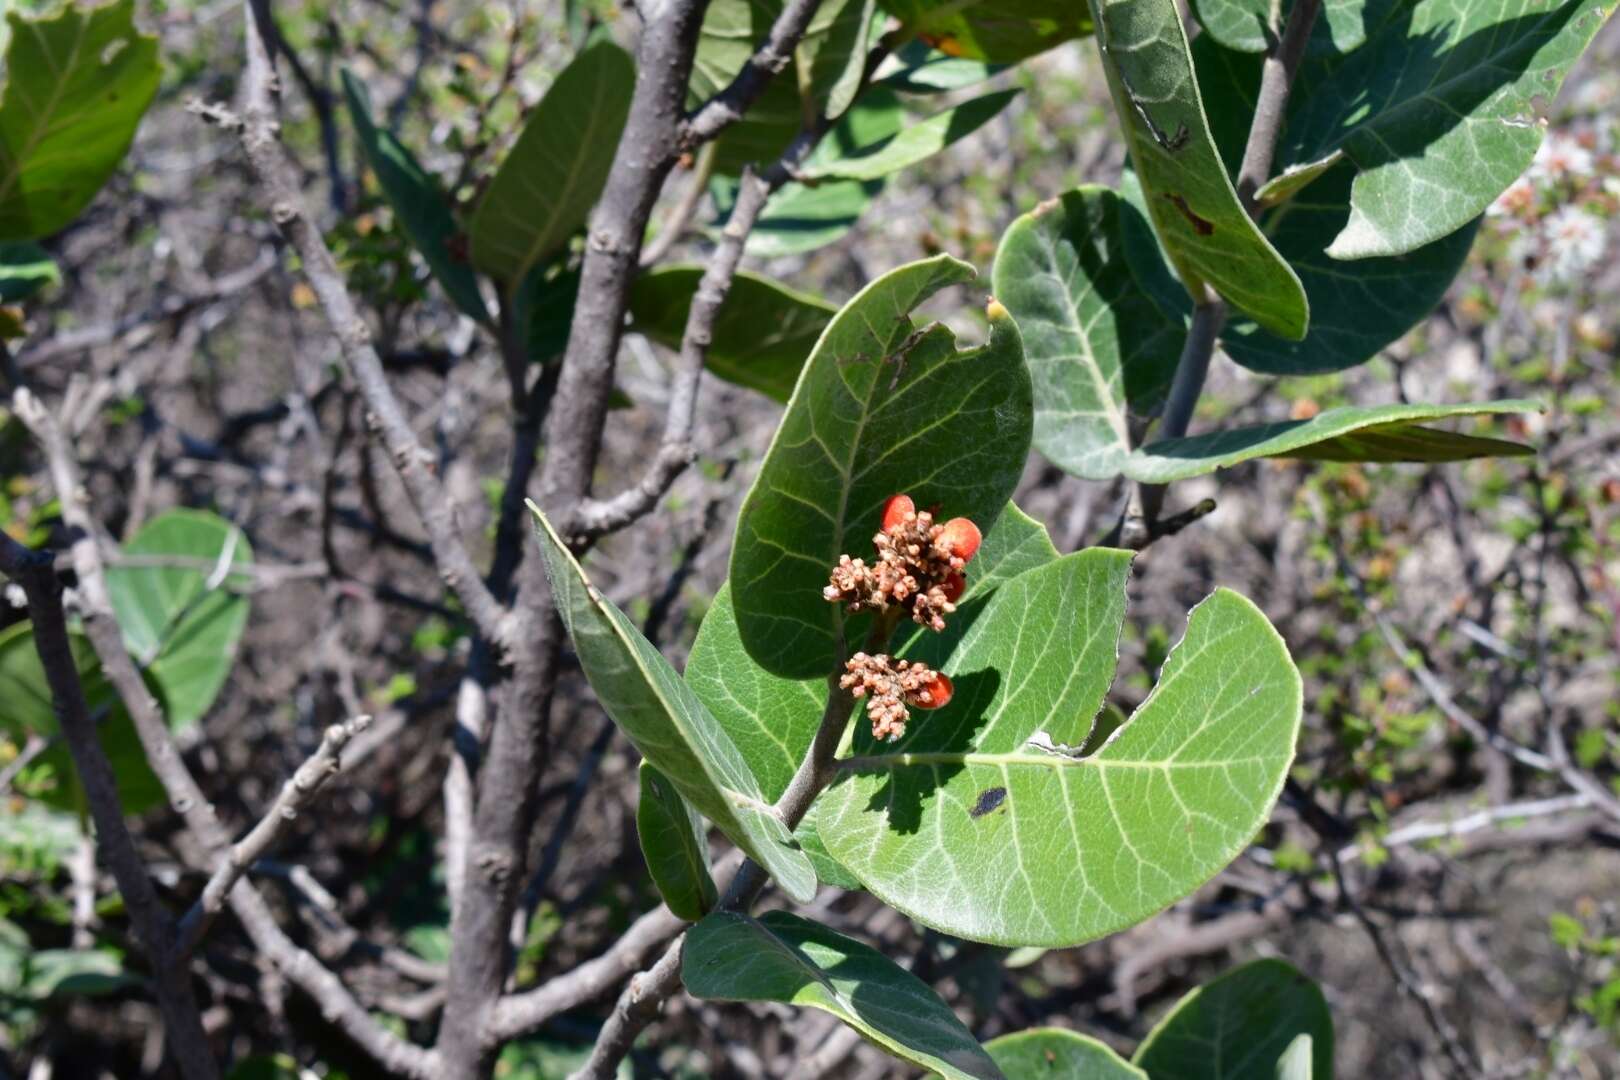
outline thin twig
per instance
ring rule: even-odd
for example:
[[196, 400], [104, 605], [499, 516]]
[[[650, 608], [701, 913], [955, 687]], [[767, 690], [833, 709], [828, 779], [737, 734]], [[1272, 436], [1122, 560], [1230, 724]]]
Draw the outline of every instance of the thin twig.
[[180, 949], [187, 953], [195, 946], [223, 906], [226, 895], [253, 864], [273, 847], [326, 781], [341, 770], [341, 753], [353, 737], [370, 726], [371, 716], [361, 715], [343, 723], [328, 727], [316, 752], [300, 766], [284, 785], [278, 797], [253, 829], [230, 849], [228, 857], [221, 861], [201, 894], [181, 920], [178, 928]]

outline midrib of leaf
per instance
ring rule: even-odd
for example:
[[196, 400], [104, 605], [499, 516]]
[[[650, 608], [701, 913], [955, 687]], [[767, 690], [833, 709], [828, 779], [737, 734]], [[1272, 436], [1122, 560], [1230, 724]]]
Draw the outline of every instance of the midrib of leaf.
[[[508, 287], [509, 295], [514, 296], [520, 288], [528, 271], [548, 244], [556, 241], [549, 235], [554, 217], [547, 221], [544, 228], [536, 230], [533, 241], [524, 249], [519, 269], [513, 276]], [[571, 155], [567, 178], [561, 192], [552, 202], [554, 208], [565, 205], [578, 185], [585, 155], [581, 152]], [[593, 91], [591, 95], [590, 113], [584, 128], [587, 135], [596, 129], [604, 100], [601, 91], [603, 80], [599, 71], [593, 79]], [[525, 188], [532, 191], [532, 182], [529, 176], [524, 176]]]
[[834, 763], [839, 770], [854, 772], [879, 772], [914, 766], [925, 767], [944, 765], [1042, 766], [1058, 769], [1081, 767], [1133, 769], [1167, 772], [1194, 769], [1211, 769], [1273, 760], [1274, 755], [1253, 755], [1205, 761], [1152, 761], [1103, 758], [1095, 755], [1082, 758], [1070, 757], [1060, 752], [1022, 753], [987, 753], [968, 751], [964, 752], [907, 752], [842, 759]]
[[[35, 130], [26, 142], [22, 153], [13, 157], [15, 167], [0, 186], [0, 205], [9, 197], [13, 188], [20, 178], [24, 165], [41, 142], [51, 134], [50, 118], [56, 111], [69, 80], [63, 77], [50, 51], [47, 40], [41, 32], [36, 21], [24, 20], [39, 43], [53, 74], [57, 76], [56, 84], [46, 108], [42, 111], [27, 102], [31, 116], [36, 122]], [[88, 16], [80, 16], [75, 10], [74, 15], [81, 20], [68, 59], [68, 71], [76, 63], [90, 24]], [[17, 86], [14, 72], [9, 74], [8, 83]]]
[[[1088, 280], [1084, 293], [1078, 298], [1073, 295], [1072, 278], [1064, 280], [1064, 291], [1069, 301], [1066, 305], [1067, 321], [1084, 355], [1086, 369], [1097, 392], [1098, 400], [1103, 404], [1104, 413], [1122, 448], [1129, 450], [1128, 426], [1112, 391], [1112, 383], [1104, 378], [1085, 327], [1080, 321], [1079, 310], [1080, 301], [1096, 292], [1095, 283]], [[1054, 237], [1052, 242], [1047, 243], [1050, 264], [1055, 265], [1057, 256], [1056, 242]], [[1123, 367], [1126, 357], [1122, 354], [1119, 358], [1122, 390], [1123, 386]], [[1075, 271], [1079, 269], [1078, 254]]]

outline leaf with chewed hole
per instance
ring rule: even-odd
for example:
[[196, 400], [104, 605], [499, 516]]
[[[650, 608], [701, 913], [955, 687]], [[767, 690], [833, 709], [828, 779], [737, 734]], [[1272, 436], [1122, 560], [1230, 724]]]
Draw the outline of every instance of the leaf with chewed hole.
[[990, 528], [1018, 481], [1029, 447], [1032, 411], [1031, 389], [1017, 326], [1000, 305], [994, 305], [987, 344], [958, 351], [954, 334], [939, 322], [915, 326], [910, 312], [944, 287], [973, 280], [973, 268], [945, 254], [901, 267], [873, 281], [834, 317], [811, 355], [740, 513], [730, 567], [732, 601], [742, 644], [764, 669], [788, 678], [824, 677], [833, 669], [845, 634], [863, 634], [870, 615], [852, 616], [823, 598], [823, 590], [840, 555], [868, 556], [885, 501], [896, 493], [908, 493], [922, 508], [939, 505], [943, 517], [967, 516], [984, 530]]
[[1227, 175], [1210, 130], [1176, 0], [1091, 0], [1098, 27], [1098, 42], [1115, 105], [1135, 169], [1146, 195], [1146, 210], [1179, 277], [1195, 297], [1207, 284], [1266, 328], [1290, 340], [1303, 337], [1309, 324], [1309, 305], [1299, 279], [1250, 218]]
[[891, 1055], [952, 1080], [1001, 1080], [1002, 1072], [947, 1005], [929, 986], [876, 950], [828, 928], [786, 912], [772, 911], [758, 918], [725, 911], [713, 913], [688, 931], [682, 958], [682, 981], [689, 994], [704, 1000], [770, 1002], [814, 1008], [830, 1013]]
[[531, 502], [552, 595], [567, 627], [583, 670], [603, 707], [647, 760], [672, 782], [682, 797], [766, 870], [792, 899], [806, 903], [814, 897], [816, 884], [814, 868], [764, 796], [759, 783], [733, 741], [652, 644], [590, 584], [578, 562], [538, 508]]
[[1113, 676], [1124, 607], [1127, 554], [1093, 548], [1028, 572], [1002, 586], [956, 648], [938, 664], [956, 683], [951, 705], [913, 721], [899, 742], [879, 744], [857, 729], [852, 757], [838, 761], [841, 778], [823, 795], [819, 830], [831, 853], [876, 896], [928, 926], [959, 937], [1003, 945], [1071, 946], [1131, 926], [1191, 893], [1237, 856], [1267, 819], [1293, 756], [1302, 709], [1301, 680], [1280, 637], [1251, 602], [1223, 588], [1193, 608], [1183, 642], [1171, 652], [1155, 689], [1127, 723], [1090, 756], [1079, 756]]

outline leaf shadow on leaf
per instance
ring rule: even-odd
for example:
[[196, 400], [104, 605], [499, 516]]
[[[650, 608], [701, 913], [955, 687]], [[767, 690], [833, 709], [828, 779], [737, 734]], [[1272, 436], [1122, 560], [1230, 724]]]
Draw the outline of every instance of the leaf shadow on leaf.
[[[949, 737], [943, 740], [929, 739], [929, 753], [966, 755], [977, 745], [977, 733], [992, 720], [987, 711], [1001, 686], [1002, 674], [994, 669], [952, 675], [954, 693], [951, 704], [935, 712], [913, 710], [908, 724], [914, 730], [920, 725], [954, 724]], [[872, 811], [886, 811], [889, 830], [899, 834], [915, 834], [921, 826], [924, 804], [964, 766], [960, 764], [939, 764], [928, 770], [924, 779], [918, 770], [880, 769], [886, 778], [874, 792], [866, 808]], [[868, 729], [856, 736], [857, 754], [864, 757], [883, 756], [880, 748], [891, 745], [874, 743]], [[909, 740], [904, 739], [893, 745], [892, 753], [904, 753]], [[868, 749], [859, 749], [863, 741]], [[902, 776], [907, 782], [896, 783]]]
[[[1447, 48], [1450, 23], [1414, 34], [1411, 29], [1417, 4], [1376, 4], [1380, 12], [1367, 11], [1368, 38], [1401, 42], [1400, 76], [1389, 78], [1389, 50], [1371, 47], [1355, 50], [1329, 76], [1333, 85], [1358, 85], [1356, 94], [1329, 94], [1339, 122], [1333, 129], [1316, 129], [1314, 124], [1298, 124], [1298, 135], [1315, 136], [1319, 144], [1300, 153], [1278, 156], [1284, 164], [1298, 164], [1318, 157], [1342, 143], [1363, 172], [1400, 161], [1422, 158], [1427, 149], [1473, 119], [1473, 112], [1523, 75], [1536, 50], [1528, 45], [1504, 51], [1501, 42], [1530, 42], [1551, 38], [1585, 9], [1579, 3], [1566, 2], [1560, 10], [1538, 12], [1484, 26]], [[1407, 72], [1463, 72], [1465, 77], [1449, 77], [1444, 98], [1401, 85]], [[1428, 105], [1428, 112], [1415, 123], [1377, 123], [1410, 107]], [[1347, 83], [1345, 70], [1376, 64], [1376, 68]], [[1526, 127], [1535, 123], [1534, 115], [1521, 117]]]

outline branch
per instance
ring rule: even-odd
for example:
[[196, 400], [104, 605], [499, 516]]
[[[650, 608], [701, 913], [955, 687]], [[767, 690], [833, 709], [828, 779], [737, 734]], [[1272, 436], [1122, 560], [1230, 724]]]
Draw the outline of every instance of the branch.
[[761, 43], [729, 85], [699, 107], [683, 124], [680, 134], [682, 149], [689, 149], [713, 139], [727, 127], [741, 119], [762, 94], [771, 79], [788, 65], [798, 44], [820, 5], [820, 0], [789, 0], [773, 24], [765, 41]]
[[174, 929], [170, 913], [161, 904], [125, 823], [112, 768], [103, 751], [78, 672], [67, 631], [61, 588], [50, 554], [30, 551], [5, 534], [0, 533], [0, 571], [21, 586], [26, 594], [35, 646], [51, 692], [53, 709], [68, 746], [94, 821], [99, 855], [112, 872], [136, 932], [148, 954], [155, 975], [154, 986], [173, 1052], [182, 1074], [190, 1080], [211, 1080], [218, 1076], [183, 956], [173, 949]]
[[227, 894], [254, 863], [273, 847], [326, 781], [341, 770], [341, 752], [353, 737], [369, 727], [372, 717], [364, 715], [328, 727], [316, 752], [298, 768], [256, 826], [240, 841], [231, 848], [227, 858], [221, 861], [199, 897], [181, 920], [178, 929], [178, 946], [182, 953], [190, 953], [221, 909]]
[[1281, 39], [1267, 52], [1250, 132], [1237, 178], [1236, 189], [1246, 209], [1254, 216], [1258, 211], [1253, 196], [1270, 177], [1276, 146], [1284, 120], [1292, 85], [1322, 4], [1322, 0], [1296, 0], [1290, 12]]
[[271, 218], [300, 258], [301, 266], [340, 345], [343, 360], [366, 402], [369, 423], [381, 439], [426, 530], [441, 576], [462, 602], [475, 626], [488, 641], [506, 643], [508, 622], [505, 610], [485, 586], [457, 531], [456, 511], [433, 472], [433, 456], [421, 445], [392, 390], [366, 324], [349, 295], [342, 274], [302, 199], [300, 172], [280, 142], [275, 103], [279, 87], [266, 37], [272, 34], [262, 0], [246, 0], [247, 58], [241, 116], [219, 106], [191, 103], [190, 111], [237, 134]]
[[[87, 510], [77, 462], [59, 424], [27, 390], [20, 390], [13, 396], [13, 410], [41, 443], [65, 524], [76, 536], [70, 550], [77, 579], [84, 627], [105, 673], [128, 712], [147, 759], [173, 807], [211, 859], [228, 858], [230, 843], [214, 808], [186, 766], [172, 738], [163, 714], [125, 648], [108, 594], [96, 523]], [[339, 979], [281, 932], [263, 899], [249, 882], [241, 881], [228, 893], [232, 907], [260, 951], [319, 1004], [323, 1014], [389, 1069], [424, 1080], [434, 1075], [432, 1055], [387, 1031], [345, 988]]]
[[711, 142], [699, 151], [681, 196], [653, 240], [644, 247], [639, 262], [642, 269], [650, 268], [662, 260], [681, 238], [707, 191], [715, 157], [715, 144]]

